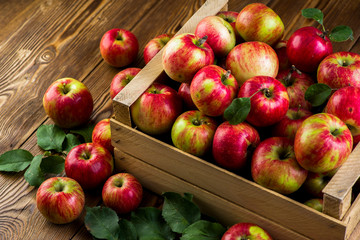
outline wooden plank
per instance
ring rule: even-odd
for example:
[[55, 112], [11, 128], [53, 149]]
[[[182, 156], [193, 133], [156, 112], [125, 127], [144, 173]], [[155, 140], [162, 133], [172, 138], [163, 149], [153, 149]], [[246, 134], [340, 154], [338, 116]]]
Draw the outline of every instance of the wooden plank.
[[113, 145], [121, 151], [156, 167], [168, 173], [185, 180], [199, 187], [250, 210], [272, 220], [283, 224], [288, 228], [308, 236], [317, 232], [319, 238], [321, 237], [338, 238], [345, 235], [345, 224], [340, 221], [321, 213], [305, 208], [303, 204], [261, 186], [213, 164], [186, 153], [172, 146], [145, 134], [115, 120], [111, 118], [111, 128], [113, 141]]
[[204, 213], [216, 219], [226, 226], [230, 226], [239, 222], [252, 222], [257, 224], [266, 229], [273, 238], [281, 240], [286, 240], [290, 239], [295, 240], [304, 240], [309, 238], [285, 228], [282, 226], [261, 216], [224, 199], [196, 186], [163, 171], [117, 149], [115, 149], [115, 157], [120, 160], [116, 162], [118, 169], [124, 169], [132, 174], [139, 179], [143, 186], [159, 194], [169, 191], [181, 193], [190, 193], [194, 195], [194, 201], [200, 208], [202, 213]]
[[[120, 121], [131, 127], [130, 107], [149, 86], [163, 73], [163, 69], [161, 59], [163, 48], [135, 77], [114, 99], [114, 108], [115, 118]], [[207, 0], [201, 7], [184, 25], [176, 34], [176, 35], [184, 33], [194, 33], [197, 23], [205, 17], [207, 16], [214, 15], [222, 9], [224, 8], [228, 1], [226, 0]]]
[[[360, 239], [360, 233], [353, 230], [356, 228], [360, 221], [360, 195], [358, 195], [355, 200], [352, 204], [346, 215], [344, 216], [343, 221], [346, 225], [347, 226], [346, 235], [346, 239]], [[357, 235], [354, 234], [358, 233], [357, 234]]]
[[327, 185], [323, 190], [324, 196], [324, 213], [325, 213], [338, 219], [342, 219], [351, 205], [351, 201], [352, 189], [353, 186], [359, 178], [360, 174], [360, 145], [357, 145], [353, 150], [347, 160], [335, 174]]

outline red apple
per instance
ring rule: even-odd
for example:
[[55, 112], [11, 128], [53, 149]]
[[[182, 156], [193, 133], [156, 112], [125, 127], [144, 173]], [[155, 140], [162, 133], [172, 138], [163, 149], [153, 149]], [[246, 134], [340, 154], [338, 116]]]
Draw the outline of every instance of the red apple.
[[130, 108], [131, 112], [131, 117], [136, 126], [142, 131], [148, 134], [153, 135], [158, 135], [163, 134], [171, 130], [172, 125], [176, 119], [182, 112], [182, 101], [176, 91], [170, 87], [163, 84], [157, 83], [153, 83], [135, 102]]
[[74, 128], [86, 124], [89, 120], [93, 110], [93, 99], [91, 94], [87, 87], [81, 82], [72, 78], [62, 78], [53, 82], [48, 88], [45, 93], [43, 97], [43, 106], [46, 113], [55, 123], [57, 125], [63, 128]]
[[73, 148], [68, 154], [65, 160], [65, 172], [67, 176], [76, 180], [81, 185], [83, 189], [92, 189], [97, 187], [104, 183], [111, 175], [113, 171], [114, 167], [114, 163], [113, 158], [110, 152], [105, 148], [99, 144], [95, 143], [83, 143]]
[[274, 49], [277, 55], [279, 62], [279, 71], [281, 70], [290, 69], [291, 65], [287, 56], [286, 49], [287, 40], [280, 40], [274, 47]]
[[162, 34], [152, 39], [148, 42], [144, 48], [143, 55], [145, 64], [146, 64], [162, 49], [173, 36], [173, 34], [172, 34], [164, 33], [166, 34]]
[[284, 25], [281, 19], [272, 9], [261, 3], [252, 3], [244, 7], [239, 13], [236, 22], [236, 28], [242, 38], [246, 41], [259, 41], [264, 42], [270, 45], [276, 44], [282, 37], [284, 33]]
[[199, 70], [203, 67], [214, 63], [214, 53], [209, 44], [206, 43], [206, 38], [200, 38], [195, 36], [194, 34], [184, 33], [174, 37], [165, 45], [162, 56], [162, 62], [164, 70], [170, 78], [176, 81], [181, 82], [190, 82], [195, 74]]
[[317, 73], [317, 78], [318, 82], [326, 84], [332, 88], [336, 89], [348, 86], [360, 87], [360, 55], [356, 53], [348, 52], [337, 52], [329, 55], [320, 62]]
[[247, 161], [251, 161], [252, 151], [257, 147], [260, 142], [260, 137], [256, 129], [247, 123], [245, 122], [236, 125], [232, 125], [227, 121], [219, 125], [217, 129], [214, 136], [212, 150], [213, 156], [216, 162], [221, 166], [228, 169], [233, 170], [240, 170], [246, 165]]
[[210, 151], [213, 139], [217, 127], [217, 123], [213, 118], [209, 117], [197, 110], [191, 110], [181, 114], [176, 120], [173, 125], [171, 132], [171, 138], [174, 146], [186, 152], [196, 156], [203, 156]]
[[321, 173], [319, 173], [309, 172], [306, 180], [303, 185], [304, 189], [308, 193], [313, 197], [319, 198], [323, 198], [323, 194], [322, 191], [334, 175], [338, 169], [336, 169], [329, 172]]
[[115, 99], [114, 98], [132, 79], [142, 70], [139, 68], [127, 68], [123, 70], [116, 74], [112, 80], [110, 87], [110, 95], [111, 99]]
[[215, 65], [208, 65], [199, 70], [196, 74], [191, 82], [190, 87], [190, 91], [191, 97], [194, 103], [199, 110], [205, 114], [209, 116], [221, 116], [224, 112], [227, 107], [231, 104], [233, 100], [236, 96], [239, 88], [236, 80], [229, 71], [227, 71], [220, 67]]
[[284, 118], [283, 118], [272, 127], [272, 135], [274, 136], [283, 137], [287, 137], [293, 140], [295, 139], [295, 135], [298, 129], [306, 118], [312, 115], [312, 112], [308, 110], [299, 108], [289, 108]]
[[137, 209], [142, 200], [143, 192], [142, 186], [136, 178], [132, 175], [128, 173], [119, 173], [110, 177], [105, 183], [102, 190], [102, 198], [105, 205], [115, 211], [119, 214], [125, 214]]
[[53, 177], [44, 181], [39, 187], [37, 191], [36, 197], [36, 201], [37, 207], [41, 214], [47, 219], [51, 222], [57, 224], [64, 224], [69, 223], [73, 221], [79, 217], [83, 210], [85, 202], [85, 196], [83, 190], [78, 182], [73, 179], [66, 177]]
[[207, 42], [210, 46], [216, 56], [222, 57], [226, 56], [235, 45], [236, 41], [234, 30], [229, 23], [222, 18], [218, 16], [208, 16], [201, 20], [197, 25], [195, 31], [195, 35], [200, 38], [207, 36], [208, 37]]
[[305, 93], [309, 86], [315, 83], [309, 74], [298, 72], [292, 69], [288, 69], [286, 70], [279, 71], [278, 75], [277, 75], [276, 79], [283, 83], [284, 86], [286, 87], [290, 102], [289, 105], [290, 108], [299, 108], [299, 106], [304, 109], [311, 110], [312, 106], [311, 103], [305, 100]]
[[230, 24], [234, 30], [236, 42], [237, 43], [245, 42], [244, 41], [236, 29], [236, 20], [239, 13], [234, 11], [221, 11], [217, 13], [216, 16], [218, 16], [222, 18]]
[[282, 194], [289, 194], [298, 190], [306, 180], [308, 171], [302, 168], [298, 163], [295, 157], [293, 142], [289, 138], [283, 137], [271, 137], [262, 141], [253, 153], [251, 165], [251, 173], [255, 182], [265, 187], [273, 190]]
[[237, 223], [230, 227], [223, 235], [221, 239], [222, 240], [240, 240], [244, 239], [265, 240], [272, 240], [271, 236], [267, 233], [264, 229], [257, 225], [252, 223]]
[[360, 100], [360, 87], [351, 86], [347, 86], [335, 91], [329, 99], [324, 109], [324, 112], [332, 114], [336, 116], [342, 120], [347, 126], [351, 132], [353, 137], [353, 142], [355, 146], [360, 140], [360, 108], [359, 104]]
[[276, 53], [270, 46], [265, 43], [261, 42], [246, 42], [238, 45], [233, 48], [228, 55], [226, 59], [226, 69], [229, 69], [234, 76], [237, 80], [240, 86], [248, 79], [255, 76], [265, 76], [276, 77], [278, 73], [279, 66], [279, 62]]
[[100, 121], [96, 124], [92, 132], [92, 141], [93, 143], [97, 143], [101, 145], [106, 148], [109, 152], [113, 154], [114, 152], [114, 147], [112, 146], [111, 139], [110, 119], [108, 118]]
[[323, 199], [319, 198], [314, 198], [316, 199], [310, 199], [303, 203], [306, 205], [320, 212], [324, 211], [323, 210]]
[[124, 29], [116, 28], [108, 31], [104, 34], [101, 40], [100, 45], [100, 52], [105, 62], [112, 66], [117, 67], [123, 67], [128, 65], [132, 63], [136, 58], [138, 53], [139, 47], [138, 41], [135, 35], [131, 32]]
[[238, 98], [243, 98], [247, 97], [250, 98], [251, 104], [251, 108], [249, 113], [246, 119], [252, 125], [260, 127], [269, 126], [279, 121], [286, 115], [289, 105], [289, 98], [285, 87], [279, 81], [272, 77], [264, 76], [256, 76], [247, 80], [240, 88], [238, 94]]
[[303, 27], [297, 30], [292, 34], [288, 40], [286, 48], [288, 57], [290, 62], [298, 69], [303, 72], [311, 73], [316, 71], [321, 61], [327, 56], [333, 52], [332, 44], [327, 36], [324, 35], [322, 31], [316, 28], [311, 26], [306, 26], [308, 27]]
[[182, 99], [186, 109], [189, 110], [197, 110], [197, 108], [194, 103], [191, 97], [190, 90], [190, 84], [188, 83], [181, 83], [178, 90], [178, 94]]
[[296, 158], [300, 165], [304, 168], [312, 172], [321, 172], [319, 173], [330, 171], [341, 166], [346, 161], [352, 150], [353, 144], [353, 139], [350, 131], [344, 122], [334, 115], [326, 113], [318, 113], [307, 118], [302, 124], [296, 133], [294, 147]]

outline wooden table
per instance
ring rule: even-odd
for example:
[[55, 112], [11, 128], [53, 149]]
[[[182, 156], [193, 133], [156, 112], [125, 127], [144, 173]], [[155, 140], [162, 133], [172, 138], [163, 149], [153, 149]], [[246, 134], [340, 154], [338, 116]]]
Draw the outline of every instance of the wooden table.
[[[42, 106], [42, 97], [48, 86], [55, 80], [62, 77], [72, 77], [85, 83], [92, 93], [94, 100], [94, 109], [91, 121], [95, 123], [112, 115], [112, 102], [109, 96], [109, 86], [114, 75], [121, 70], [107, 65], [100, 56], [99, 43], [102, 36], [108, 29], [120, 27], [131, 31], [138, 37], [140, 48], [137, 61], [131, 66], [143, 67], [142, 52], [145, 45], [151, 38], [166, 32], [175, 33], [206, 0], [124, 0], [120, 1], [104, 0], [81, 1], [51, 0], [1, 0], [0, 6], [0, 154], [12, 149], [23, 148], [35, 155], [43, 153], [36, 143], [36, 130], [40, 125], [53, 123], [46, 115]], [[23, 177], [23, 173], [2, 173], [0, 175], [0, 239], [91, 239], [91, 236], [84, 227], [83, 220], [84, 215], [73, 223], [59, 226], [47, 222], [37, 210], [35, 200], [36, 188], [29, 186]], [[282, 19], [286, 27], [284, 39], [288, 38], [297, 28], [307, 25], [318, 25], [302, 17], [300, 11], [305, 8], [316, 7], [322, 10], [325, 15], [324, 24], [330, 29], [337, 25], [349, 25], [354, 31], [354, 41], [333, 44], [335, 51], [348, 51], [359, 52], [360, 48], [358, 41], [360, 30], [360, 1], [339, 1], [301, 0], [297, 1], [263, 0], [262, 2], [274, 9]], [[100, 191], [86, 192], [86, 206], [94, 206], [101, 204]], [[161, 204], [161, 198], [150, 192], [146, 192], [143, 203], [144, 206], [156, 206]], [[246, 0], [241, 1], [229, 0], [229, 10], [239, 11], [247, 4], [254, 1]], [[358, 233], [351, 239], [358, 239]]]

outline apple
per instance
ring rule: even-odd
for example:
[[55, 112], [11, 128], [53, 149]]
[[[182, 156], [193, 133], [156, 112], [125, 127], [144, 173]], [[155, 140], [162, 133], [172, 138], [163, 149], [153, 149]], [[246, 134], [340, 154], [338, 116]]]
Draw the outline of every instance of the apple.
[[304, 109], [311, 110], [312, 106], [311, 103], [305, 100], [305, 93], [310, 85], [314, 84], [314, 81], [310, 75], [303, 73], [297, 71], [293, 69], [281, 70], [275, 78], [280, 81], [286, 87], [290, 102], [289, 105], [290, 108], [298, 108], [299, 106]]
[[240, 88], [238, 94], [238, 98], [243, 98], [247, 97], [250, 98], [251, 108], [246, 120], [251, 124], [258, 127], [263, 127], [272, 125], [281, 120], [286, 114], [288, 110], [289, 106], [289, 98], [285, 87], [279, 81], [272, 77], [264, 76], [256, 76], [247, 80]]
[[154, 82], [131, 106], [130, 109], [131, 117], [136, 126], [142, 131], [148, 134], [153, 135], [158, 135], [163, 134], [171, 130], [173, 124], [176, 119], [182, 112], [182, 101], [180, 97], [174, 89], [166, 85]]
[[101, 55], [105, 62], [112, 66], [117, 67], [123, 67], [128, 65], [132, 63], [136, 59], [138, 52], [139, 48], [139, 44], [137, 39], [135, 35], [131, 32], [124, 29], [116, 28], [108, 31], [103, 35], [100, 44], [100, 51]]
[[308, 193], [313, 197], [319, 198], [323, 198], [323, 194], [322, 191], [334, 175], [338, 169], [335, 169], [329, 172], [321, 173], [319, 173], [309, 172], [306, 180], [303, 185], [304, 189]]
[[291, 194], [299, 189], [305, 181], [308, 173], [308, 171], [301, 167], [297, 162], [294, 151], [293, 142], [289, 138], [283, 137], [271, 137], [262, 141], [255, 150], [252, 157], [251, 166], [251, 173], [254, 181], [262, 186], [273, 190], [282, 194]]
[[297, 130], [305, 119], [314, 114], [310, 111], [305, 109], [299, 108], [289, 108], [285, 116], [279, 122], [275, 123], [272, 127], [272, 136], [287, 137], [289, 138], [294, 141]]
[[276, 44], [283, 37], [284, 31], [284, 25], [281, 19], [272, 9], [261, 3], [253, 3], [247, 5], [240, 11], [236, 20], [236, 28], [242, 38], [246, 41], [260, 41], [272, 45]]
[[167, 43], [173, 36], [173, 34], [166, 33], [158, 36], [157, 36], [149, 41], [144, 48], [143, 55], [145, 64], [147, 64]]
[[115, 75], [111, 82], [110, 87], [110, 95], [111, 99], [115, 99], [114, 98], [132, 79], [142, 70], [139, 68], [127, 68], [120, 71], [120, 72]]
[[36, 194], [36, 204], [39, 211], [43, 216], [51, 222], [57, 224], [64, 224], [69, 223], [73, 221], [79, 217], [83, 210], [85, 202], [85, 195], [83, 190], [79, 183], [73, 179], [66, 177], [51, 177], [44, 181], [39, 187]]
[[119, 214], [125, 214], [137, 209], [142, 200], [143, 192], [142, 186], [138, 180], [134, 176], [129, 173], [118, 173], [110, 177], [105, 183], [102, 190], [102, 198], [105, 205], [115, 211]]
[[83, 189], [93, 189], [99, 186], [105, 182], [111, 175], [113, 171], [114, 167], [114, 163], [113, 158], [111, 154], [106, 148], [99, 144], [95, 143], [83, 143], [71, 149], [67, 156], [65, 160], [65, 172], [67, 176], [74, 179], [81, 185]]
[[264, 76], [277, 77], [279, 67], [279, 63], [275, 50], [264, 42], [254, 42], [248, 42], [242, 43], [234, 47], [229, 53], [226, 59], [226, 69], [230, 70], [238, 82], [239, 86], [240, 86], [248, 79], [255, 76]]
[[315, 199], [310, 199], [303, 203], [306, 205], [320, 212], [324, 211], [323, 210], [323, 199], [319, 198], [313, 198]]
[[209, 117], [197, 110], [191, 110], [183, 113], [177, 118], [172, 127], [171, 132], [171, 138], [174, 146], [186, 152], [196, 156], [203, 156], [210, 151], [212, 144], [213, 139], [217, 126], [217, 122], [213, 118]]
[[111, 134], [110, 121], [109, 117], [98, 122], [95, 126], [92, 132], [92, 141], [93, 143], [97, 143], [101, 145], [106, 148], [109, 152], [113, 154], [114, 152], [114, 147], [112, 146], [111, 139]]
[[178, 95], [182, 98], [184, 105], [187, 111], [188, 110], [197, 110], [197, 108], [193, 101], [191, 97], [190, 90], [190, 84], [188, 83], [181, 83], [178, 89]]
[[226, 121], [219, 125], [215, 132], [212, 149], [212, 153], [215, 160], [218, 165], [227, 169], [234, 171], [242, 170], [249, 160], [250, 163], [251, 159], [253, 150], [259, 145], [260, 141], [260, 137], [258, 131], [253, 127], [247, 123], [243, 122], [239, 124], [233, 125]]
[[207, 37], [201, 38], [198, 37], [193, 34], [187, 33], [183, 33], [185, 34], [180, 34], [172, 38], [164, 47], [162, 58], [162, 63], [164, 70], [169, 77], [174, 80], [178, 82], [190, 82], [195, 74], [199, 70], [203, 67], [214, 63], [214, 53], [210, 46], [206, 41]]
[[298, 69], [303, 72], [311, 73], [316, 71], [320, 63], [326, 56], [330, 55], [333, 51], [332, 43], [328, 37], [320, 30], [312, 26], [307, 26], [298, 29], [291, 35], [287, 42], [286, 48], [288, 57], [290, 62]]
[[351, 86], [347, 86], [337, 90], [332, 94], [327, 103], [324, 109], [324, 112], [332, 114], [336, 116], [342, 120], [347, 126], [351, 132], [353, 137], [353, 144], [356, 145], [360, 140], [360, 108], [359, 104], [360, 98], [360, 87]]
[[353, 139], [350, 131], [344, 122], [334, 115], [327, 113], [318, 113], [306, 118], [298, 130], [295, 137], [294, 147], [296, 158], [300, 165], [304, 168], [312, 172], [319, 172], [317, 173], [327, 172], [339, 167], [346, 161], [352, 150], [353, 144]]
[[329, 86], [334, 89], [338, 89], [343, 87], [348, 86], [360, 87], [360, 55], [356, 53], [350, 52], [345, 52], [343, 51], [330, 54], [320, 62], [317, 72], [317, 79], [319, 83], [323, 83]]
[[291, 64], [287, 56], [286, 49], [287, 40], [280, 40], [274, 47], [274, 49], [277, 55], [279, 62], [279, 71], [292, 68], [291, 67]]
[[236, 42], [237, 43], [245, 42], [244, 41], [236, 29], [236, 20], [239, 13], [234, 11], [221, 11], [217, 13], [216, 16], [218, 16], [222, 18], [230, 24], [234, 30]]
[[236, 96], [239, 88], [237, 81], [231, 73], [218, 66], [214, 65], [208, 65], [199, 70], [196, 74], [191, 82], [190, 87], [190, 91], [191, 97], [194, 103], [199, 110], [205, 114], [209, 116], [221, 116], [224, 112], [227, 107], [231, 104], [233, 100]]
[[48, 88], [45, 93], [43, 97], [43, 106], [46, 113], [55, 123], [57, 125], [62, 128], [74, 128], [86, 124], [89, 120], [93, 110], [93, 99], [91, 94], [88, 88], [81, 82], [72, 78], [62, 78], [53, 82]]
[[223, 235], [221, 239], [222, 240], [240, 240], [244, 239], [265, 240], [272, 240], [271, 236], [267, 233], [264, 229], [257, 225], [252, 223], [247, 223], [243, 222], [241, 223], [237, 223], [231, 226]]
[[234, 30], [230, 24], [222, 18], [218, 16], [209, 16], [202, 19], [197, 25], [195, 31], [195, 35], [200, 38], [207, 36], [207, 42], [210, 46], [216, 56], [222, 57], [226, 56], [235, 45], [236, 41]]

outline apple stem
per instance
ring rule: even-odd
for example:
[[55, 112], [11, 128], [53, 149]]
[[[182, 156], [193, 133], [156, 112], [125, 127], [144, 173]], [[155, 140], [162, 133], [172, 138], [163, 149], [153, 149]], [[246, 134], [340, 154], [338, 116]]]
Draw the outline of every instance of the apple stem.
[[201, 125], [201, 121], [198, 120], [200, 119], [193, 119], [192, 123], [196, 126], [200, 126]]
[[67, 84], [65, 83], [63, 83], [63, 93], [66, 94], [69, 92], [68, 87], [67, 89]]
[[264, 94], [267, 98], [270, 98], [272, 95], [269, 89], [267, 88], [263, 88], [262, 90]]
[[324, 40], [326, 35], [327, 35], [328, 31], [327, 32], [322, 24], [323, 29], [322, 34], [319, 36], [322, 37]]
[[208, 38], [208, 37], [206, 34], [204, 37], [200, 38], [198, 42], [198, 46], [201, 46], [205, 43]]
[[116, 40], [120, 41], [123, 40], [122, 36], [119, 31], [118, 34], [116, 38]]
[[337, 129], [332, 130], [331, 133], [333, 136], [337, 136], [340, 132], [339, 133], [339, 129], [335, 128]]
[[221, 80], [223, 82], [227, 79], [228, 79], [231, 73], [231, 70], [227, 70], [226, 74], [222, 75]]
[[61, 182], [57, 182], [54, 186], [56, 192], [62, 192], [64, 190], [64, 186]]

